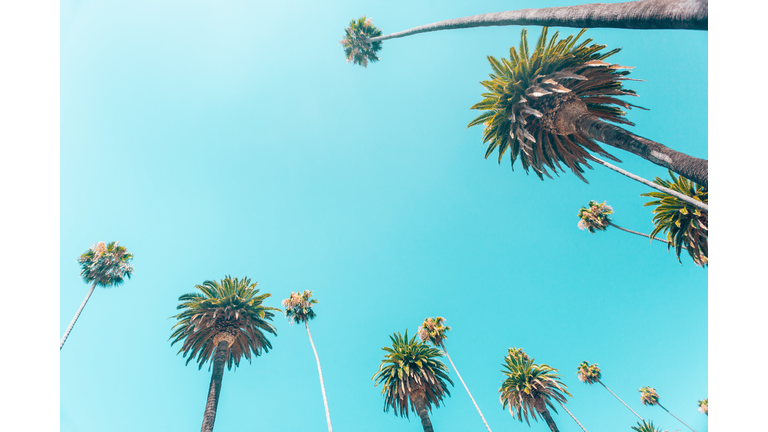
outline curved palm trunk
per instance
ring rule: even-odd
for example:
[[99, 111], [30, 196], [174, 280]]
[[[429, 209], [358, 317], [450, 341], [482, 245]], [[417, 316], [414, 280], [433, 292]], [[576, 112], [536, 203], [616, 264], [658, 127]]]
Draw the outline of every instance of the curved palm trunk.
[[695, 430], [683, 422], [683, 421], [673, 414], [659, 403], [657, 402], [658, 405], [683, 424], [694, 432], [695, 432]]
[[424, 432], [434, 432], [426, 405], [425, 396], [423, 391], [418, 391], [420, 392], [411, 395], [412, 400], [415, 406], [417, 413], [420, 417]]
[[647, 180], [635, 175], [591, 155], [591, 159], [600, 164], [606, 167], [630, 178], [662, 192], [669, 194], [701, 209], [708, 211], [708, 204], [702, 202], [680, 193]]
[[312, 338], [311, 333], [308, 327], [308, 324], [305, 320], [305, 326], [307, 330], [310, 342], [316, 359], [320, 381], [323, 399], [327, 421], [328, 428], [329, 432], [332, 432], [332, 428], [326, 395], [321, 367], [318, 355]]
[[455, 366], [452, 360], [444, 346], [441, 342], [441, 347], [449, 360], [449, 361], [464, 387], [478, 412], [482, 420], [489, 432], [492, 432], [485, 419], [482, 413], [471, 394], [469, 390], [458, 371]]
[[555, 27], [601, 28], [708, 30], [708, 0], [641, 0], [629, 2], [612, 4], [598, 3], [571, 6], [521, 10], [482, 14], [462, 18], [446, 20], [387, 35], [371, 38], [369, 42], [382, 41], [422, 33], [443, 30], [491, 26], [526, 25], [534, 25]]
[[542, 416], [552, 432], [559, 432], [559, 431], [546, 406], [542, 409], [536, 409], [538, 410], [540, 415]]
[[644, 419], [640, 416], [633, 410], [622, 400], [615, 394], [603, 383], [599, 380], [598, 381], [599, 383], [623, 404], [642, 421], [644, 421]]
[[201, 432], [210, 432], [213, 430], [223, 377], [223, 373], [229, 344], [225, 339], [218, 343], [214, 357], [212, 374], [204, 416]]
[[703, 186], [708, 188], [708, 161], [678, 152], [661, 144], [633, 134], [617, 126], [604, 122], [594, 115], [575, 113], [575, 117], [571, 120], [574, 127], [583, 134], [611, 146], [627, 151], [643, 158], [657, 165], [670, 169], [678, 174]]
[[583, 426], [575, 417], [572, 413], [568, 410], [567, 409], [563, 403], [558, 401], [558, 402], [560, 405], [572, 418], [581, 428], [584, 432], [588, 432], [587, 431]]
[[[616, 228], [626, 232], [634, 234], [645, 237], [651, 239], [650, 235], [645, 234], [630, 230], [626, 229], [615, 224], [611, 222], [608, 222], [609, 225]], [[653, 236], [652, 240], [655, 240], [668, 244], [668, 241], [654, 237]]]
[[62, 349], [64, 344], [75, 324], [86, 304], [93, 292], [98, 282], [94, 282], [92, 286], [70, 324], [64, 334], [60, 342], [60, 350]]

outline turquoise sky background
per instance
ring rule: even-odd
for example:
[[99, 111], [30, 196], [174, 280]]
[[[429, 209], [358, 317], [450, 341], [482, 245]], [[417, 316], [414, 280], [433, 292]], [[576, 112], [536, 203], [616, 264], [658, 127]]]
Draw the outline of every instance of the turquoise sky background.
[[[392, 331], [414, 332], [424, 317], [442, 315], [453, 328], [445, 344], [493, 430], [548, 431], [545, 421], [522, 424], [502, 410], [497, 395], [506, 348], [523, 347], [535, 359], [559, 369], [572, 396], [567, 407], [590, 432], [629, 430], [638, 420], [604, 389], [579, 383], [575, 371], [582, 359], [601, 365], [604, 382], [642, 416], [669, 430], [686, 428], [659, 407], [642, 407], [637, 389], [646, 385], [657, 388], [663, 405], [699, 432], [708, 431], [708, 418], [697, 411], [697, 400], [708, 397], [708, 271], [695, 266], [686, 255], [681, 265], [665, 247], [616, 230], [592, 235], [578, 230], [576, 212], [591, 199], [609, 202], [618, 225], [645, 233], [652, 230], [650, 209], [642, 207], [648, 188], [599, 166], [586, 173], [587, 185], [568, 172], [545, 182], [504, 161], [484, 160], [479, 128], [466, 129], [490, 69], [485, 55], [504, 56], [519, 40], [521, 27], [499, 27], [437, 32], [384, 42], [380, 62], [365, 69], [345, 63], [339, 41], [349, 20], [367, 14], [386, 34], [439, 20], [495, 11], [556, 5], [539, 2], [283, 2], [60, 2], [60, 252], [59, 271], [58, 338], [63, 333], [89, 288], [78, 276], [77, 256], [95, 242], [117, 240], [136, 255], [134, 277], [116, 289], [97, 289], [53, 365], [58, 366], [60, 431], [184, 431], [200, 427], [211, 372], [189, 365], [168, 342], [179, 297], [207, 279], [248, 276], [274, 296], [265, 303], [274, 307], [293, 290], [315, 290], [318, 318], [310, 323], [322, 364], [334, 430], [421, 431], [416, 415], [410, 421], [382, 411], [381, 390], [372, 381]], [[623, 51], [610, 59], [634, 68], [629, 86], [641, 95], [630, 102], [650, 109], [629, 111], [633, 132], [692, 155], [708, 159], [708, 32], [590, 29], [585, 36]], [[278, 316], [272, 351], [225, 374], [215, 430], [324, 430], [325, 420], [315, 364], [305, 330]], [[479, 417], [452, 370], [452, 396], [431, 415], [436, 430], [484, 430]], [[635, 156], [611, 149], [623, 168], [646, 178], [667, 177], [666, 171]], [[579, 428], [565, 413], [553, 416], [563, 432]], [[541, 28], [529, 27], [531, 41]], [[557, 29], [565, 36], [579, 29]]]

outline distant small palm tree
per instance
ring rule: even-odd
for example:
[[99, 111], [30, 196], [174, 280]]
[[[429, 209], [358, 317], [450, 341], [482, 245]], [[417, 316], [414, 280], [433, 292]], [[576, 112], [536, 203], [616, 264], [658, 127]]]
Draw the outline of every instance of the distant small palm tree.
[[652, 406], [657, 405], [666, 411], [671, 415], [690, 429], [695, 432], [696, 431], [686, 424], [676, 416], [659, 403], [659, 397], [655, 389], [647, 386], [639, 389], [638, 391], [641, 392], [641, 400], [644, 405]]
[[381, 42], [369, 42], [370, 39], [381, 35], [381, 30], [372, 25], [372, 18], [367, 18], [363, 16], [356, 20], [352, 20], [349, 25], [345, 30], [345, 36], [340, 42], [344, 49], [347, 63], [352, 62], [367, 68], [368, 62], [375, 62], [379, 60], [377, 53], [381, 47]]
[[[708, 211], [700, 209], [669, 194], [661, 192], [642, 193], [641, 196], [656, 198], [656, 201], [647, 202], [644, 206], [654, 206], [653, 211], [654, 215], [653, 220], [655, 227], [651, 235], [655, 236], [658, 232], [665, 232], [668, 242], [668, 249], [674, 247], [679, 262], [682, 248], [685, 248], [696, 264], [703, 267], [708, 266]], [[704, 203], [708, 203], [708, 189], [681, 176], [676, 176], [670, 170], [671, 181], [665, 180], [657, 176], [654, 182]]]
[[399, 332], [390, 336], [392, 347], [382, 347], [386, 353], [382, 362], [373, 378], [376, 386], [383, 384], [382, 395], [384, 399], [384, 411], [388, 412], [392, 407], [396, 415], [408, 417], [409, 409], [419, 414], [424, 432], [434, 432], [429, 415], [434, 404], [437, 408], [445, 396], [451, 396], [446, 383], [454, 384], [448, 376], [447, 366], [438, 359], [442, 354], [438, 349], [430, 347], [422, 342], [415, 342], [416, 335], [409, 339], [406, 329], [404, 337]]
[[290, 323], [304, 323], [308, 334], [309, 338], [316, 360], [327, 421], [328, 428], [329, 432], [332, 432], [332, 428], [326, 394], [320, 362], [308, 325], [308, 321], [315, 318], [316, 315], [313, 309], [313, 305], [318, 303], [317, 299], [312, 298], [312, 291], [305, 290], [303, 293], [292, 292], [289, 298], [283, 300], [282, 303], [285, 308], [285, 314]]
[[[644, 419], [642, 422], [638, 422], [638, 426], [633, 426], [630, 428], [636, 432], [662, 432], [661, 428], [660, 427], [656, 428], [655, 429], [652, 421], [646, 422]], [[669, 431], [665, 431], [663, 432], [667, 432]]]
[[597, 364], [593, 364], [591, 365], [584, 360], [579, 366], [577, 373], [579, 380], [592, 386], [596, 382], [600, 384], [623, 404], [642, 421], [644, 419], [633, 410], [620, 398], [607, 387], [601, 380], [601, 371]]
[[[613, 213], [613, 208], [604, 202], [600, 203], [590, 200], [587, 207], [581, 207], [578, 213], [579, 220], [578, 225], [579, 229], [588, 231], [593, 234], [599, 231], [606, 231], [609, 225], [623, 231], [648, 238], [652, 238], [649, 235], [626, 229], [615, 224], [612, 220], [609, 215]], [[667, 243], [667, 241], [653, 237], [652, 239]]]
[[194, 286], [200, 293], [188, 293], [179, 297], [180, 304], [176, 308], [182, 312], [174, 316], [178, 321], [173, 327], [174, 331], [169, 340], [173, 339], [172, 345], [184, 341], [179, 351], [187, 358], [186, 365], [196, 359], [200, 369], [207, 362], [213, 358], [213, 369], [201, 431], [209, 432], [213, 430], [221, 388], [225, 363], [231, 371], [233, 364], [237, 367], [243, 355], [251, 362], [252, 355], [259, 356], [273, 347], [263, 332], [276, 335], [276, 329], [270, 322], [279, 309], [262, 305], [263, 301], [272, 295], [268, 293], [259, 295], [256, 283], [251, 283], [249, 278], [238, 279], [228, 276], [219, 282], [213, 281], [206, 281], [201, 285]]
[[451, 327], [444, 325], [445, 319], [439, 316], [434, 319], [430, 317], [425, 319], [420, 328], [418, 334], [422, 341], [429, 341], [435, 346], [442, 348], [442, 349], [460, 380], [489, 432], [492, 432], [482, 413], [454, 364], [444, 345], [444, 341], [447, 337], [446, 332], [451, 330]]
[[115, 287], [123, 283], [124, 279], [130, 279], [133, 269], [131, 265], [133, 254], [129, 253], [125, 247], [118, 245], [118, 241], [109, 243], [99, 242], [91, 246], [89, 250], [82, 254], [78, 260], [81, 267], [80, 275], [86, 283], [92, 283], [92, 286], [60, 341], [60, 351], [63, 346], [96, 286], [100, 286], [104, 288]]
[[703, 413], [708, 416], [708, 399], [698, 400], [699, 410], [699, 411]]
[[528, 415], [531, 414], [535, 421], [537, 414], [544, 419], [552, 432], [559, 432], [559, 431], [548, 409], [558, 412], [551, 401], [556, 401], [578, 424], [586, 432], [580, 422], [565, 408], [566, 396], [571, 396], [567, 390], [567, 386], [561, 382], [557, 370], [545, 364], [534, 364], [533, 360], [520, 348], [510, 348], [504, 362], [502, 372], [506, 378], [499, 389], [500, 399], [504, 409], [508, 409], [511, 415], [522, 422], [524, 418], [530, 427]]

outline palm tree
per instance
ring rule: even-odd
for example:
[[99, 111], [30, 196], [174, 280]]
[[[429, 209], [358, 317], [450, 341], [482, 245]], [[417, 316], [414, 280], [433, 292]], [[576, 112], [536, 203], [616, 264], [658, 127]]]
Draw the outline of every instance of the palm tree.
[[272, 295], [268, 293], [259, 295], [259, 288], [246, 277], [240, 279], [227, 276], [219, 282], [206, 280], [202, 285], [195, 285], [199, 292], [185, 294], [179, 297], [180, 304], [176, 308], [182, 312], [174, 316], [178, 321], [173, 327], [174, 331], [169, 340], [173, 339], [172, 346], [178, 342], [184, 341], [178, 353], [187, 358], [186, 365], [196, 358], [200, 368], [213, 357], [213, 369], [201, 431], [208, 432], [213, 430], [222, 382], [225, 362], [229, 370], [239, 365], [241, 359], [244, 355], [250, 362], [253, 355], [258, 356], [272, 348], [271, 343], [266, 339], [264, 332], [270, 333], [276, 336], [276, 329], [270, 322], [278, 309], [262, 305], [263, 301]]
[[285, 315], [288, 319], [290, 323], [304, 323], [306, 328], [313, 351], [316, 359], [327, 422], [329, 432], [332, 432], [332, 428], [322, 373], [320, 362], [308, 325], [308, 321], [317, 317], [312, 307], [319, 302], [312, 298], [312, 291], [305, 290], [304, 293], [292, 292], [289, 298], [283, 300], [282, 303], [285, 308]]
[[484, 125], [483, 141], [488, 144], [485, 157], [498, 150], [498, 163], [509, 149], [512, 167], [519, 156], [526, 173], [531, 167], [539, 178], [552, 177], [546, 169], [564, 171], [561, 161], [584, 182], [582, 163], [591, 169], [587, 161], [595, 159], [589, 151], [619, 161], [600, 147], [596, 141], [630, 152], [660, 166], [665, 167], [706, 186], [708, 177], [708, 162], [673, 150], [663, 145], [638, 136], [607, 122], [632, 125], [621, 108], [630, 109], [637, 106], [616, 98], [616, 96], [636, 96], [636, 92], [622, 87], [631, 67], [603, 62], [609, 57], [619, 52], [619, 48], [601, 54], [606, 45], [590, 44], [592, 38], [576, 44], [585, 30], [559, 41], [557, 32], [547, 41], [547, 30], [545, 26], [532, 53], [528, 51], [527, 32], [523, 29], [518, 53], [514, 47], [510, 48], [510, 58], [498, 60], [492, 56], [487, 56], [493, 70], [489, 80], [480, 82], [489, 91], [482, 94], [483, 100], [470, 108], [484, 111], [467, 126]]
[[[596, 201], [590, 200], [587, 207], [581, 207], [578, 213], [579, 220], [578, 225], [579, 229], [588, 231], [593, 234], [599, 231], [606, 231], [609, 226], [611, 226], [626, 232], [650, 238], [649, 235], [626, 229], [614, 224], [609, 215], [613, 213], [613, 208], [604, 202], [598, 204]], [[657, 240], [666, 243], [667, 241], [653, 237], [653, 240]]]
[[659, 402], [659, 397], [655, 389], [647, 386], [639, 389], [638, 391], [641, 392], [641, 400], [643, 404], [649, 406], [658, 405], [679, 421], [690, 429], [695, 432], [691, 427], [686, 424], [663, 406]]
[[129, 253], [125, 247], [118, 245], [118, 241], [107, 244], [100, 242], [93, 245], [77, 259], [81, 267], [80, 275], [86, 283], [92, 283], [92, 286], [60, 341], [60, 351], [64, 344], [96, 286], [100, 286], [104, 288], [115, 287], [123, 283], [124, 279], [130, 279], [133, 269], [130, 263], [133, 258], [133, 254]]
[[481, 411], [451, 359], [444, 345], [444, 341], [447, 337], [446, 332], [450, 330], [450, 327], [444, 325], [445, 319], [439, 316], [434, 319], [430, 317], [425, 319], [420, 328], [418, 334], [421, 340], [431, 342], [434, 346], [442, 348], [442, 349], [472, 401], [488, 431], [491, 432], [491, 430]]
[[708, 399], [698, 400], [699, 410], [699, 411], [703, 413], [708, 416]]
[[593, 364], [591, 365], [584, 360], [579, 366], [577, 373], [579, 380], [587, 384], [592, 385], [596, 382], [600, 384], [623, 404], [642, 421], [645, 420], [641, 417], [633, 410], [620, 398], [607, 387], [601, 380], [601, 371], [597, 364]]
[[[518, 25], [535, 25], [557, 27], [595, 28], [674, 29], [708, 30], [708, 0], [641, 0], [622, 3], [608, 4], [601, 3], [537, 9], [527, 9], [512, 11], [482, 14], [456, 19], [446, 20], [383, 36], [380, 30], [369, 24], [378, 33], [374, 34], [361, 34], [363, 37], [341, 40], [344, 47], [358, 48], [358, 51], [369, 50], [374, 55], [380, 48], [381, 41], [434, 31], [476, 27]], [[355, 64], [368, 65], [359, 62]], [[380, 45], [373, 47], [376, 42]]]
[[529, 412], [535, 421], [537, 414], [544, 419], [552, 432], [559, 432], [548, 408], [557, 411], [551, 400], [556, 401], [578, 424], [586, 432], [583, 426], [564, 406], [567, 401], [565, 396], [571, 396], [567, 390], [567, 386], [561, 382], [557, 370], [545, 364], [534, 364], [534, 359], [528, 357], [522, 348], [510, 348], [505, 360], [503, 373], [506, 377], [499, 390], [501, 403], [504, 409], [508, 409], [511, 415], [522, 422], [524, 418], [530, 427]]
[[363, 16], [356, 20], [350, 21], [350, 25], [345, 30], [345, 36], [340, 42], [344, 49], [347, 63], [352, 62], [367, 68], [368, 62], [377, 62], [379, 59], [376, 53], [381, 49], [381, 42], [370, 42], [370, 39], [381, 35], [381, 30], [372, 25], [372, 18], [367, 18]]
[[[682, 248], [684, 247], [697, 265], [704, 267], [708, 265], [708, 211], [693, 206], [671, 195], [661, 192], [651, 192], [640, 195], [658, 199], [647, 203], [644, 206], [655, 206], [653, 220], [655, 227], [651, 235], [655, 235], [661, 231], [666, 232], [669, 250], [674, 244], [677, 257], [679, 262]], [[697, 201], [708, 203], [708, 189], [692, 182], [682, 177], [677, 177], [669, 170], [672, 181], [668, 181], [657, 177], [654, 182], [688, 196]]]
[[383, 384], [382, 395], [384, 399], [384, 411], [388, 412], [389, 408], [393, 408], [395, 415], [408, 417], [409, 409], [416, 412], [419, 416], [425, 432], [434, 432], [429, 416], [433, 405], [438, 406], [445, 396], [451, 396], [446, 383], [454, 384], [448, 376], [447, 366], [437, 359], [443, 354], [437, 349], [430, 347], [422, 342], [416, 342], [415, 337], [408, 339], [407, 329], [403, 337], [399, 332], [390, 336], [392, 347], [382, 347], [386, 353], [378, 370], [371, 379], [375, 381], [375, 386]]
[[[630, 428], [636, 432], [662, 432], [661, 427], [655, 428], [652, 421], [648, 422], [647, 423], [644, 419], [642, 422], [638, 422], [638, 426], [633, 426]], [[667, 432], [669, 431], [665, 431], [663, 432]]]

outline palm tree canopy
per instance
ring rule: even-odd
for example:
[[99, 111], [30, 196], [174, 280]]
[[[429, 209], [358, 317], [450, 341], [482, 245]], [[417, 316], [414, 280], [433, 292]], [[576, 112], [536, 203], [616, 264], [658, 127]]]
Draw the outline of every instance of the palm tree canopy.
[[375, 62], [379, 60], [377, 54], [381, 47], [381, 41], [369, 42], [370, 38], [381, 36], [382, 32], [381, 30], [372, 25], [372, 18], [367, 18], [363, 16], [356, 20], [352, 20], [349, 25], [345, 30], [344, 38], [340, 42], [343, 47], [348, 64], [351, 60], [352, 62], [367, 68], [368, 62]]
[[[662, 432], [661, 427], [655, 428], [652, 421], [647, 421], [643, 420], [642, 422], [638, 422], [638, 426], [633, 426], [630, 428], [636, 432]], [[667, 430], [663, 432], [668, 432]]]
[[557, 370], [545, 364], [534, 364], [534, 359], [528, 357], [521, 348], [510, 348], [503, 364], [504, 369], [501, 371], [506, 377], [499, 390], [501, 403], [504, 409], [508, 409], [511, 415], [520, 421], [524, 419], [530, 425], [528, 416], [530, 412], [535, 421], [539, 413], [548, 407], [557, 412], [552, 403], [552, 399], [561, 403], [566, 403], [566, 395], [571, 396], [567, 390], [567, 386], [561, 382]]
[[698, 409], [700, 412], [705, 414], [708, 415], [708, 399], [704, 399], [698, 401], [699, 408]]
[[577, 373], [579, 380], [588, 384], [592, 385], [600, 380], [601, 376], [601, 371], [597, 364], [590, 365], [587, 361], [583, 361], [579, 366]]
[[278, 309], [262, 305], [263, 301], [272, 295], [268, 293], [259, 295], [259, 288], [246, 277], [240, 279], [227, 276], [219, 282], [206, 280], [202, 285], [194, 286], [201, 292], [185, 294], [179, 297], [180, 304], [176, 308], [183, 311], [172, 317], [178, 320], [174, 327], [172, 346], [178, 342], [184, 341], [179, 351], [187, 358], [186, 365], [196, 358], [200, 368], [211, 358], [220, 340], [225, 338], [230, 342], [227, 363], [229, 370], [233, 365], [237, 366], [244, 355], [250, 362], [252, 353], [256, 356], [272, 348], [271, 343], [265, 338], [264, 331], [276, 335], [276, 329], [270, 322]]
[[118, 245], [118, 241], [108, 243], [100, 242], [92, 245], [89, 250], [82, 254], [78, 259], [81, 267], [81, 271], [80, 275], [86, 283], [96, 282], [98, 286], [107, 287], [112, 287], [120, 285], [127, 277], [129, 280], [133, 272], [133, 268], [130, 264], [133, 258], [133, 254], [129, 253], [125, 247]]
[[[656, 227], [651, 234], [652, 237], [661, 231], [665, 232], [668, 242], [668, 249], [674, 245], [678, 261], [680, 261], [680, 253], [684, 247], [697, 265], [704, 267], [708, 265], [708, 211], [696, 207], [672, 195], [661, 192], [642, 193], [641, 196], [656, 198], [656, 200], [646, 203], [645, 206], [655, 206], [653, 221]], [[676, 176], [673, 172], [669, 171], [672, 181], [664, 180], [659, 177], [654, 178], [655, 183], [702, 202], [708, 204], [708, 189], [681, 176]]]
[[447, 338], [446, 332], [452, 329], [448, 326], [444, 326], [445, 318], [439, 316], [433, 319], [432, 317], [426, 318], [419, 329], [418, 335], [422, 341], [426, 342], [427, 340], [437, 347], [441, 347], [443, 343], [443, 340]]
[[313, 305], [318, 303], [318, 300], [312, 298], [312, 291], [305, 290], [303, 293], [295, 292], [297, 293], [292, 292], [289, 298], [283, 300], [282, 304], [285, 308], [285, 315], [291, 323], [299, 323], [306, 322], [317, 317], [313, 309]]
[[559, 41], [557, 32], [547, 41], [548, 28], [544, 27], [532, 53], [529, 53], [526, 29], [522, 31], [520, 49], [510, 48], [510, 58], [498, 60], [492, 56], [487, 56], [493, 71], [489, 79], [480, 83], [489, 91], [482, 94], [483, 100], [470, 108], [484, 111], [467, 126], [484, 125], [483, 142], [488, 144], [485, 157], [498, 150], [498, 163], [509, 149], [512, 167], [518, 157], [527, 173], [530, 166], [542, 181], [543, 175], [552, 178], [546, 168], [557, 174], [557, 169], [566, 172], [559, 163], [562, 162], [584, 181], [582, 163], [591, 169], [587, 160], [592, 158], [588, 151], [619, 161], [604, 150], [592, 139], [577, 131], [564, 130], [557, 116], [562, 111], [567, 115], [566, 106], [577, 99], [585, 104], [589, 113], [603, 120], [630, 125], [622, 108], [637, 107], [615, 97], [618, 96], [636, 96], [635, 91], [622, 88], [630, 67], [606, 63], [605, 59], [619, 52], [620, 48], [601, 53], [606, 45], [590, 44], [592, 38], [576, 43], [586, 29]]
[[652, 406], [658, 404], [659, 398], [655, 388], [651, 388], [646, 386], [639, 389], [638, 391], [641, 392], [641, 400], [644, 405]]
[[416, 342], [416, 335], [409, 339], [406, 331], [404, 336], [398, 333], [391, 335], [392, 347], [382, 347], [385, 352], [383, 360], [378, 370], [371, 379], [375, 381], [375, 386], [383, 384], [382, 395], [384, 399], [384, 411], [388, 412], [390, 407], [394, 409], [396, 415], [408, 417], [409, 411], [409, 401], [411, 410], [416, 411], [413, 395], [424, 392], [425, 404], [431, 413], [432, 404], [436, 406], [447, 396], [451, 396], [446, 383], [454, 384], [448, 376], [448, 368], [437, 358], [443, 355], [441, 351], [422, 342]]
[[587, 207], [581, 207], [578, 213], [580, 219], [578, 225], [579, 229], [588, 231], [593, 234], [597, 231], [605, 231], [612, 221], [609, 216], [613, 211], [612, 207], [608, 205], [604, 202], [599, 204], [595, 201], [590, 200]]

